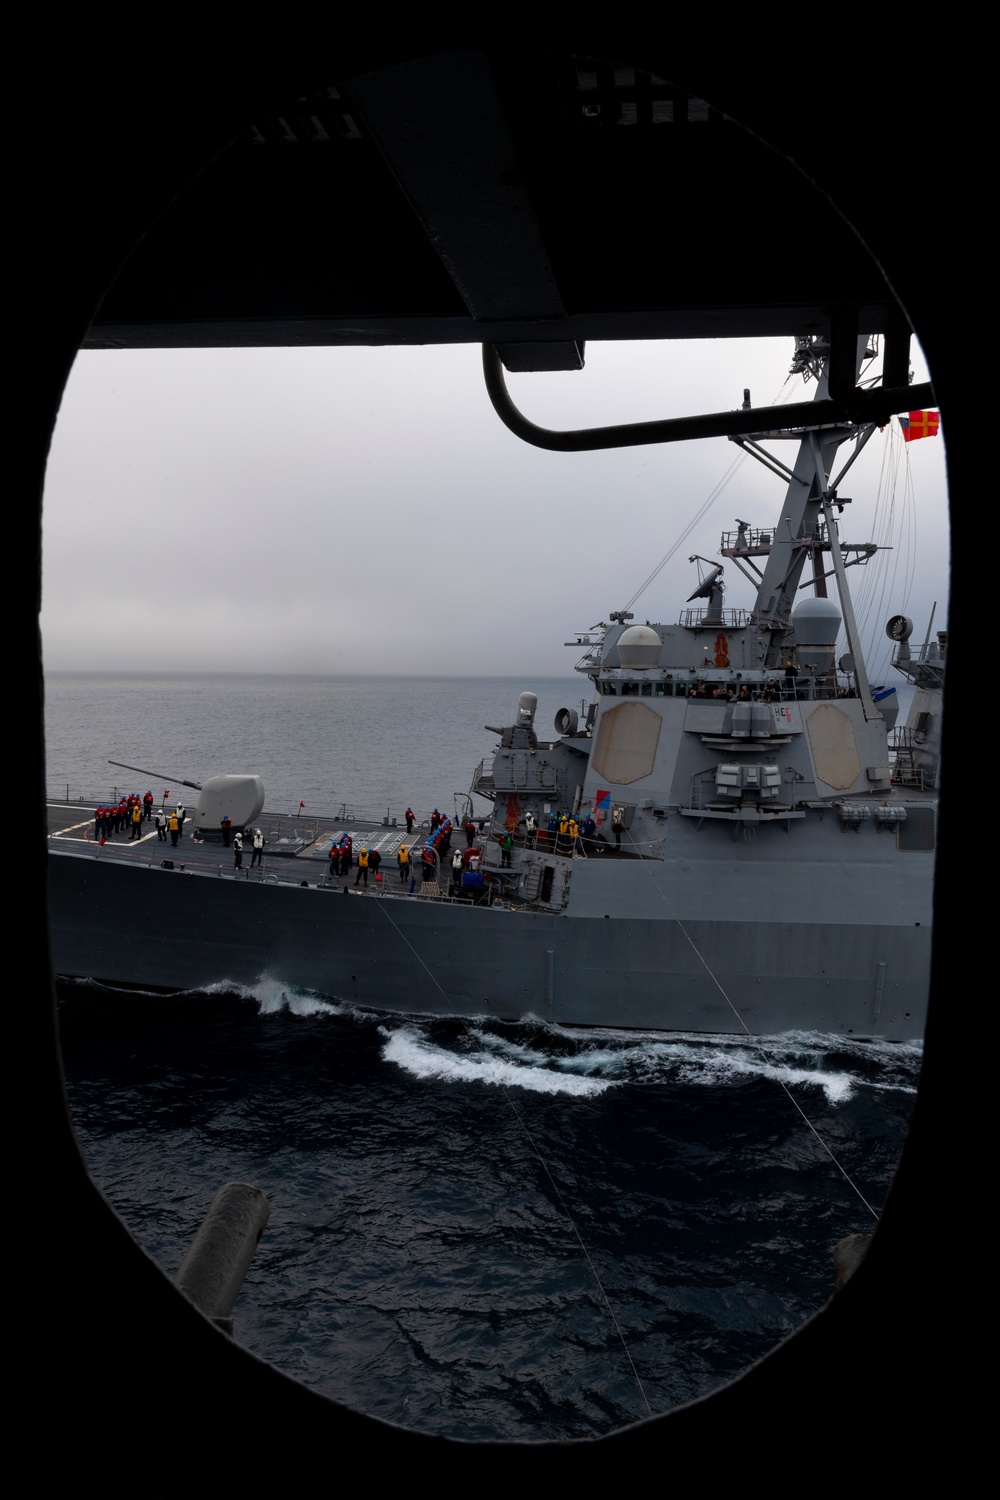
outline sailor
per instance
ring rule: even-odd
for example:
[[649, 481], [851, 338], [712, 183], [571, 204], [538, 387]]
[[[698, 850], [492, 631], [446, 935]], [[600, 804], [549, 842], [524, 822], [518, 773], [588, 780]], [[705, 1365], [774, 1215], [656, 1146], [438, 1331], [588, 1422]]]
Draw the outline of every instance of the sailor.
[[262, 866], [262, 854], [265, 841], [261, 828], [256, 828], [253, 833], [252, 841], [253, 851], [251, 862], [251, 868], [257, 865]]
[[414, 820], [414, 814], [412, 808], [408, 806], [404, 815], [406, 824], [406, 830], [407, 834], [411, 834], [413, 830]]
[[158, 840], [165, 843], [167, 839], [167, 818], [162, 808], [156, 812], [155, 818]]
[[442, 818], [437, 808], [434, 808], [430, 822], [430, 828], [432, 833], [436, 832], [442, 822]]
[[625, 825], [625, 811], [624, 807], [620, 805], [616, 805], [613, 812], [612, 825], [615, 841], [615, 853], [620, 852], [621, 840], [622, 835]]
[[467, 848], [472, 846], [475, 840], [476, 826], [471, 817], [464, 823], [464, 829], [466, 840]]
[[511, 858], [513, 843], [511, 831], [507, 829], [500, 841], [501, 855], [501, 864], [503, 868], [511, 868]]
[[170, 839], [173, 846], [177, 846], [180, 833], [180, 822], [176, 811], [170, 815], [169, 824]]
[[409, 877], [410, 871], [410, 862], [409, 847], [405, 844], [401, 845], [397, 854], [397, 861], [400, 877], [400, 882], [405, 885]]
[[243, 840], [241, 831], [237, 831], [233, 839], [234, 859], [234, 867], [236, 871], [242, 869], [243, 847]]
[[221, 820], [221, 828], [224, 847], [230, 847], [231, 839], [232, 821], [227, 813]]
[[456, 890], [460, 888], [463, 870], [463, 853], [457, 848], [451, 859], [451, 879], [452, 885]]
[[355, 887], [363, 879], [365, 888], [367, 889], [368, 881], [369, 859], [369, 854], [367, 848], [363, 847], [360, 852], [358, 858], [358, 864], [355, 882]]
[[592, 851], [594, 846], [594, 836], [596, 832], [596, 823], [592, 813], [588, 813], [581, 826], [581, 830], [583, 837], [583, 849], [585, 854]]
[[132, 840], [141, 839], [141, 834], [142, 810], [137, 798], [133, 803], [131, 814], [131, 833], [130, 837]]
[[525, 843], [528, 848], [534, 848], [537, 835], [537, 826], [535, 815], [529, 810], [525, 815]]
[[154, 800], [151, 790], [147, 789], [147, 791], [143, 798], [143, 816], [145, 821], [150, 821], [152, 817], [153, 804]]
[[182, 837], [183, 834], [183, 828], [186, 816], [186, 807], [182, 804], [178, 804], [177, 809], [176, 808], [179, 825], [179, 832]]
[[422, 879], [423, 883], [432, 882], [435, 878], [435, 853], [429, 842], [424, 847], [422, 854]]
[[376, 881], [380, 880], [380, 875], [381, 855], [378, 848], [373, 848], [369, 854], [369, 866]]

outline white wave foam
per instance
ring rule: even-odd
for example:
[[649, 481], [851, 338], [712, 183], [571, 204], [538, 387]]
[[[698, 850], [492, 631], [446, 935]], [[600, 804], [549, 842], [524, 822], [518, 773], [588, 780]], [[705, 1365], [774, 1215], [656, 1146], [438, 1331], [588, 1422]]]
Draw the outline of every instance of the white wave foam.
[[420, 1079], [438, 1079], [459, 1083], [483, 1083], [503, 1087], [516, 1087], [539, 1093], [564, 1094], [579, 1097], [595, 1097], [614, 1085], [614, 1080], [602, 1080], [559, 1071], [563, 1059], [546, 1060], [531, 1050], [515, 1046], [510, 1051], [527, 1054], [528, 1062], [503, 1057], [487, 1050], [472, 1054], [456, 1054], [434, 1044], [416, 1029], [407, 1027], [390, 1032], [382, 1028], [387, 1038], [382, 1054], [384, 1060], [393, 1063]]
[[[621, 1082], [661, 1083], [673, 1078], [687, 1085], [722, 1086], [741, 1077], [763, 1077], [785, 1085], [812, 1085], [823, 1090], [831, 1104], [846, 1103], [858, 1089], [916, 1094], [915, 1075], [922, 1053], [922, 1044], [869, 1041], [815, 1032], [784, 1033], [751, 1040], [744, 1036], [691, 1033], [641, 1033], [607, 1029], [590, 1033], [575, 1057], [561, 1060], [560, 1066]], [[840, 1060], [857, 1060], [859, 1067], [875, 1064], [889, 1075], [880, 1079], [855, 1074], [850, 1068], [825, 1066], [825, 1059], [832, 1053]], [[554, 1025], [546, 1028], [556, 1037], [581, 1043], [580, 1031]]]
[[250, 985], [229, 981], [220, 981], [206, 987], [201, 993], [209, 995], [236, 995], [256, 1003], [262, 1015], [271, 1015], [286, 1010], [291, 1014], [302, 1017], [321, 1016], [342, 1016], [350, 1013], [346, 1008], [309, 990], [299, 989], [267, 975], [263, 975]]

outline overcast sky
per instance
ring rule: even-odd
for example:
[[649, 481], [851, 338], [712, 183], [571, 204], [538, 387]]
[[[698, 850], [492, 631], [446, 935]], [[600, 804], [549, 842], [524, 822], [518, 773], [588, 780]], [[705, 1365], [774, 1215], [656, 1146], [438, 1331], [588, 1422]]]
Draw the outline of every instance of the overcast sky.
[[[44, 494], [43, 643], [47, 670], [351, 672], [546, 676], [566, 674], [577, 657], [561, 643], [626, 603], [740, 456], [725, 438], [576, 455], [550, 454], [524, 444], [499, 423], [484, 390], [478, 345], [431, 348], [92, 352], [77, 356], [55, 432]], [[737, 407], [748, 384], [754, 404], [810, 398], [816, 386], [786, 381], [792, 341], [589, 345], [585, 372], [507, 377], [515, 400], [532, 420], [554, 427], [597, 425]], [[873, 439], [842, 489], [853, 498], [842, 533], [845, 540], [894, 539], [883, 572], [851, 570], [869, 638], [880, 638], [885, 618], [905, 608], [922, 640], [931, 603], [939, 600], [935, 628], [944, 627], [948, 570], [944, 441], [902, 444], [895, 425]], [[737, 517], [771, 525], [782, 511], [783, 487], [748, 458], [634, 609], [637, 619], [673, 621], [698, 580], [689, 555], [716, 557], [721, 531]], [[750, 607], [753, 590], [730, 565], [726, 605]], [[916, 378], [926, 373], [917, 350]]]

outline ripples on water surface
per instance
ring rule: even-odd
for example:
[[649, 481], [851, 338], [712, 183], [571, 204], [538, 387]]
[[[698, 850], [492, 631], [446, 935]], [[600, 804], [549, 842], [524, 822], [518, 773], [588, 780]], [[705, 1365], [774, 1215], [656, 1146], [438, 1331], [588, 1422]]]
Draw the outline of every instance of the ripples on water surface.
[[766, 1043], [767, 1058], [740, 1039], [565, 1031], [545, 1025], [411, 1019], [366, 1013], [272, 986], [159, 998], [79, 983], [61, 987], [62, 1044], [74, 1119], [92, 1174], [138, 1238], [170, 1273], [175, 1271], [216, 1189], [230, 1179], [249, 1181], [266, 1191], [273, 1212], [235, 1311], [238, 1341], [306, 1384], [376, 1415], [422, 1429], [470, 1438], [591, 1436], [700, 1395], [747, 1367], [826, 1300], [832, 1287], [831, 1253], [842, 1234], [870, 1229], [873, 1221], [780, 1088], [784, 1081], [874, 1208], [881, 1207], [902, 1143], [917, 1081], [920, 1047], [861, 1043], [802, 1032]]

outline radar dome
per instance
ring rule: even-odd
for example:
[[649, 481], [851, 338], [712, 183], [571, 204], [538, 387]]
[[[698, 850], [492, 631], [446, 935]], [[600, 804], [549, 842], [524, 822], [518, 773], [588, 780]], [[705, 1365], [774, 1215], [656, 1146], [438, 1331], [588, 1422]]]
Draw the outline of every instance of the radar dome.
[[661, 640], [657, 631], [648, 625], [634, 625], [625, 630], [618, 641], [618, 650], [620, 663], [623, 668], [640, 669], [648, 669], [658, 666], [661, 647]]
[[841, 609], [833, 600], [826, 598], [810, 598], [802, 601], [793, 612], [792, 621], [796, 639], [799, 667], [807, 670], [824, 672], [833, 668], [833, 655], [842, 621]]

